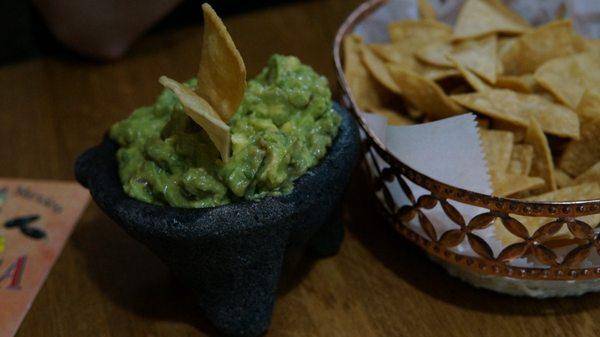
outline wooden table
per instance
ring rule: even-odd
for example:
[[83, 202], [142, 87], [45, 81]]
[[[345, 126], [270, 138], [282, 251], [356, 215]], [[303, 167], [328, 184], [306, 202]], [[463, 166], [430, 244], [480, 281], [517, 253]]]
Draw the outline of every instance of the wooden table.
[[[270, 336], [580, 336], [600, 334], [600, 325], [594, 321], [600, 314], [600, 295], [591, 295], [581, 299], [535, 300], [508, 297], [473, 288], [449, 276], [420, 252], [394, 234], [374, 211], [372, 198], [366, 191], [364, 174], [357, 170], [348, 194], [344, 215], [348, 233], [339, 256], [315, 262], [308, 261], [291, 286], [285, 288], [276, 304]], [[118, 62], [103, 64], [63, 59], [42, 59], [0, 68], [0, 176], [59, 179], [73, 179], [72, 164], [78, 153], [99, 141], [108, 127], [138, 106], [151, 103], [160, 89], [156, 79], [164, 73], [181, 81], [195, 75], [200, 44], [200, 27], [192, 27], [143, 38], [126, 57]], [[173, 283], [165, 267], [145, 248], [130, 238], [92, 204], [86, 212], [50, 275], [18, 333], [18, 337], [125, 336], [202, 336], [215, 334]], [[291, 4], [229, 17], [225, 21], [245, 60], [250, 75], [257, 74], [271, 53], [294, 54], [336, 83], [330, 53], [335, 29], [360, 0], [325, 0]]]

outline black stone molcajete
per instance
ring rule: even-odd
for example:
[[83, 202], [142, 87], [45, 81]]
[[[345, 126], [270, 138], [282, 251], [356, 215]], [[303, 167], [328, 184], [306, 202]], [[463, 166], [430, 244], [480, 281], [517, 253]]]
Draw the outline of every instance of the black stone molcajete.
[[175, 276], [195, 294], [197, 304], [204, 315], [224, 334], [236, 336], [256, 336], [268, 330], [283, 263], [307, 252], [321, 257], [337, 253], [343, 237], [343, 229], [339, 216], [340, 202], [359, 152], [359, 135], [354, 121], [348, 112], [336, 104], [335, 108], [343, 118], [339, 133], [327, 155], [318, 165], [296, 180], [293, 192], [285, 196], [265, 198], [257, 202], [246, 201], [212, 208], [188, 209], [152, 205], [132, 199], [124, 193], [119, 180], [115, 155], [118, 145], [107, 138], [99, 145], [82, 154], [76, 162], [75, 171], [78, 181], [89, 189], [97, 204], [132, 236], [146, 245], [169, 266]]

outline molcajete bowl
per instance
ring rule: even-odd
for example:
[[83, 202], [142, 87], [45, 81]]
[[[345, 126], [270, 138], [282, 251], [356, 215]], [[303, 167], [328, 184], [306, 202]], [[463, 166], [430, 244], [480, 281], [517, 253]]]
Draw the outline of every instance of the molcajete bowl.
[[183, 285], [190, 288], [201, 312], [220, 332], [235, 336], [256, 336], [268, 330], [282, 269], [291, 270], [293, 261], [306, 252], [321, 257], [336, 254], [343, 238], [343, 227], [340, 220], [340, 203], [359, 151], [359, 135], [353, 117], [336, 103], [334, 108], [342, 117], [342, 122], [337, 136], [325, 157], [314, 167], [294, 182], [294, 189], [290, 194], [276, 197], [267, 197], [258, 201], [244, 201], [218, 207], [194, 209], [179, 208], [149, 204], [131, 198], [124, 193], [118, 174], [118, 165], [115, 154], [119, 146], [107, 137], [98, 145], [88, 150], [76, 160], [75, 173], [78, 181], [87, 188], [100, 208], [134, 238], [142, 242], [164, 262]]

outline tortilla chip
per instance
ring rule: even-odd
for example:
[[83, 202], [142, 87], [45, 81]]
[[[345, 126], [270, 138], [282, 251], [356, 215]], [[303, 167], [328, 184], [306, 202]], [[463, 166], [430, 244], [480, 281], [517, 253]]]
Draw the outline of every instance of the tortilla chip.
[[390, 63], [392, 63], [409, 71], [415, 72], [433, 81], [437, 81], [446, 78], [460, 75], [460, 73], [455, 69], [448, 67], [441, 67], [427, 64], [418, 60], [413, 54], [412, 48], [405, 48], [404, 45], [394, 44], [371, 44], [369, 46], [374, 53], [382, 59]]
[[558, 166], [566, 172], [573, 176], [578, 176], [587, 170], [597, 162], [600, 160], [600, 143], [599, 139], [600, 131], [600, 117], [591, 121], [582, 123], [581, 128], [581, 139], [570, 142], [565, 148], [558, 162]]
[[477, 128], [478, 127], [482, 129], [489, 129], [490, 125], [490, 120], [486, 118], [478, 117], [476, 117]]
[[516, 42], [519, 39], [516, 37], [509, 37], [503, 36], [505, 37], [498, 37], [497, 40], [497, 60], [496, 65], [497, 75], [501, 75], [504, 74], [504, 67], [501, 61], [502, 56], [506, 53], [507, 50], [509, 50], [511, 44]]
[[557, 187], [560, 189], [578, 184], [575, 181], [572, 177], [562, 170], [558, 168], [555, 167], [554, 175], [556, 180]]
[[495, 83], [495, 87], [508, 89], [519, 92], [528, 94], [533, 93], [536, 88], [537, 84], [532, 74], [527, 74], [518, 76], [508, 75], [502, 75], [498, 76]]
[[210, 104], [226, 123], [236, 112], [244, 95], [246, 86], [246, 69], [242, 58], [224, 24], [209, 4], [204, 3], [202, 7], [204, 15], [204, 27], [203, 40], [198, 75], [198, 84], [196, 93]]
[[501, 58], [504, 68], [504, 73], [508, 75], [518, 75], [536, 72], [537, 68], [545, 62], [555, 58], [563, 57], [584, 51], [586, 48], [585, 40], [575, 32], [570, 21], [566, 20], [552, 22], [539, 27], [534, 30], [523, 35], [505, 51]]
[[600, 51], [600, 39], [589, 39], [587, 40], [586, 41], [587, 49], [591, 51], [597, 52]]
[[[600, 198], [600, 184], [596, 183], [587, 183], [561, 189], [551, 192], [527, 198], [526, 201], [564, 201], [591, 200]], [[556, 219], [557, 218], [533, 217], [529, 217], [514, 215], [514, 218], [522, 223], [528, 230], [532, 235], [539, 227]], [[518, 241], [523, 241], [509, 232], [499, 222], [495, 222], [495, 231], [496, 237], [502, 241], [504, 245], [508, 245]], [[594, 228], [600, 221], [600, 215], [597, 214], [576, 218], [590, 225]], [[564, 224], [563, 227], [554, 237], [573, 237]]]
[[577, 107], [585, 90], [597, 90], [600, 86], [600, 53], [588, 52], [552, 60], [545, 63], [535, 72], [534, 76], [541, 86], [549, 91], [561, 102], [574, 109]]
[[530, 122], [525, 138], [525, 143], [532, 145], [534, 153], [534, 159], [531, 170], [531, 175], [542, 177], [545, 181], [545, 185], [540, 190], [541, 193], [555, 190], [557, 189], [556, 181], [554, 175], [554, 166], [551, 151], [546, 137], [542, 130], [540, 125], [534, 117], [531, 117]]
[[508, 7], [504, 4], [503, 0], [483, 0], [485, 1], [490, 5], [494, 7], [497, 11], [501, 12], [504, 15], [511, 18], [514, 22], [516, 22], [525, 27], [529, 27], [531, 26], [529, 22], [524, 18], [519, 15], [519, 14]]
[[497, 74], [496, 70], [497, 56], [496, 52], [497, 48], [497, 39], [495, 35], [488, 35], [475, 40], [468, 40], [460, 42], [454, 50], [452, 55], [459, 61], [469, 69], [490, 83], [495, 83]]
[[488, 166], [488, 171], [493, 182], [497, 178], [507, 173], [513, 148], [513, 133], [505, 131], [480, 129], [479, 132], [482, 146]]
[[379, 58], [387, 62], [389, 62], [404, 66], [408, 68], [415, 66], [417, 64], [417, 60], [413, 56], [412, 50], [404, 48], [402, 45], [395, 44], [381, 43], [375, 43], [367, 45]]
[[448, 58], [453, 64], [470, 86], [476, 91], [484, 91], [492, 88], [482, 80], [476, 75], [470, 71], [454, 57], [450, 55], [447, 55]]
[[479, 38], [461, 41], [454, 43], [447, 41], [432, 43], [418, 50], [416, 55], [419, 59], [432, 65], [449, 67], [454, 65], [445, 57], [449, 54], [467, 68], [486, 80], [493, 84], [496, 80], [497, 48], [496, 44], [497, 40], [495, 35], [488, 35]]
[[600, 183], [600, 161], [599, 161], [591, 167], [580, 175], [575, 178], [574, 182], [578, 184], [591, 182], [595, 182]]
[[371, 111], [383, 109], [390, 104], [387, 103], [391, 100], [392, 94], [376, 80], [369, 72], [362, 61], [362, 39], [356, 35], [349, 35], [344, 38], [343, 44], [344, 54], [344, 76], [351, 90], [351, 95], [360, 110], [365, 111]]
[[517, 175], [527, 176], [531, 173], [532, 164], [534, 156], [534, 149], [532, 145], [522, 144], [518, 144], [513, 146], [513, 150], [511, 156], [510, 161], [507, 172], [510, 174]]
[[526, 128], [522, 126], [516, 125], [512, 123], [496, 119], [497, 120], [492, 120], [491, 128], [499, 130], [509, 131], [513, 133], [514, 143], [520, 143], [524, 140], [526, 132]]
[[476, 37], [492, 33], [503, 33], [516, 34], [525, 32], [528, 28], [525, 24], [523, 20], [518, 20], [515, 18], [516, 14], [507, 14], [510, 10], [503, 10], [499, 9], [502, 5], [498, 2], [491, 4], [489, 2], [477, 0], [467, 0], [459, 13], [454, 30], [454, 38], [461, 39]]
[[453, 52], [454, 47], [450, 40], [445, 40], [428, 44], [416, 51], [415, 56], [420, 60], [429, 64], [437, 66], [447, 67], [451, 67], [452, 63], [445, 56]]
[[600, 198], [600, 183], [587, 183], [585, 184], [580, 184], [539, 195], [530, 197], [525, 200], [530, 201], [546, 201], [550, 202], [561, 201], [571, 201], [592, 200]]
[[562, 105], [562, 103], [558, 102], [552, 94], [546, 91], [537, 91], [533, 93], [543, 99], [551, 103], [556, 104]]
[[222, 121], [220, 117], [215, 110], [211, 107], [209, 103], [199, 96], [192, 90], [186, 86], [165, 76], [161, 76], [159, 82], [165, 87], [173, 91], [183, 106], [185, 113], [205, 131], [220, 153], [223, 162], [227, 162], [230, 154], [230, 129], [228, 125]]
[[393, 43], [412, 47], [413, 51], [425, 45], [436, 41], [451, 38], [452, 28], [449, 26], [436, 20], [404, 20], [391, 23], [388, 27], [388, 30], [390, 38]]
[[[501, 75], [502, 75], [504, 71], [502, 63], [498, 61], [497, 63], [496, 61], [496, 78]], [[497, 82], [497, 79], [496, 80]]]
[[566, 17], [567, 13], [566, 3], [565, 5], [564, 1], [562, 4], [561, 2], [559, 6], [556, 10], [554, 18], [557, 20], [563, 19]]
[[457, 70], [449, 67], [440, 67], [427, 64], [418, 60], [414, 55], [413, 46], [395, 43], [393, 44], [372, 44], [368, 46], [376, 56], [388, 63], [392, 63], [396, 66], [417, 73], [430, 80], [435, 81], [441, 80], [453, 76], [459, 76], [460, 74]]
[[466, 108], [495, 119], [509, 122], [526, 128], [529, 124], [529, 113], [532, 113], [541, 126], [544, 132], [559, 136], [577, 139], [579, 138], [579, 121], [576, 113], [571, 110], [560, 105], [554, 104], [546, 100], [535, 95], [531, 95], [514, 92], [506, 89], [493, 89], [482, 92], [449, 96], [451, 99]]
[[498, 37], [497, 42], [497, 51], [498, 59], [501, 59], [504, 54], [510, 49], [512, 44], [516, 42], [518, 39], [518, 37], [510, 36], [504, 36], [502, 37]]
[[429, 2], [428, 0], [418, 0], [418, 4], [419, 12], [421, 18], [427, 20], [436, 20], [437, 18], [437, 14], [434, 8]]
[[415, 108], [409, 106], [407, 107], [406, 108], [406, 113], [409, 118], [413, 120], [419, 120], [423, 119], [426, 115], [421, 111], [420, 111]]
[[544, 186], [545, 182], [542, 178], [536, 177], [532, 177], [524, 175], [504, 174], [492, 180], [492, 184], [494, 192], [493, 195], [500, 197], [505, 197], [513, 195], [519, 193], [539, 188]]
[[373, 111], [373, 112], [384, 116], [387, 117], [388, 125], [398, 126], [411, 125], [415, 124], [415, 122], [411, 119], [403, 115], [402, 114], [401, 112], [388, 109], [380, 109], [382, 110]]
[[401, 94], [400, 89], [390, 75], [387, 67], [385, 63], [378, 57], [374, 54], [372, 50], [365, 45], [361, 45], [362, 49], [361, 51], [362, 55], [362, 59], [364, 64], [371, 74], [380, 84], [384, 86], [389, 90], [397, 94]]
[[460, 72], [455, 69], [444, 68], [429, 66], [426, 65], [421, 67], [419, 73], [424, 77], [429, 80], [434, 81], [439, 81], [451, 77], [459, 76]]
[[393, 78], [396, 82], [403, 93], [406, 100], [412, 104], [416, 109], [423, 112], [432, 118], [443, 118], [460, 114], [465, 111], [460, 106], [450, 100], [439, 86], [434, 82], [420, 75], [390, 63], [388, 67]]
[[473, 92], [472, 87], [466, 82], [462, 76], [458, 77], [453, 77], [442, 80], [437, 82], [443, 89], [447, 95], [453, 95], [469, 93]]
[[600, 118], [600, 93], [586, 90], [583, 95], [576, 110], [579, 116], [582, 121], [591, 121]]

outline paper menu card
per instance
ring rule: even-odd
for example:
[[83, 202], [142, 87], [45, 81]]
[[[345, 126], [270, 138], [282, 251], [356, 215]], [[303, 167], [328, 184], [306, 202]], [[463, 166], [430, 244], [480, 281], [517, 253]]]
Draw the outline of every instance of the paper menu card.
[[0, 178], [0, 337], [12, 337], [16, 332], [64, 245], [89, 200], [89, 193], [76, 182], [42, 181]]

